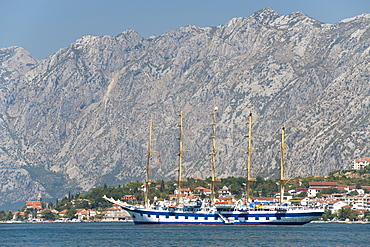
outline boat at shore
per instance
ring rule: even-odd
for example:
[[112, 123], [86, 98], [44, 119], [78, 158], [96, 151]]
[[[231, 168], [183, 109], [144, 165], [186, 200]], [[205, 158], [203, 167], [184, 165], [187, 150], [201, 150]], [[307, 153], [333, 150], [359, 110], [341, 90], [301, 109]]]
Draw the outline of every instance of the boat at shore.
[[199, 224], [222, 225], [232, 224], [245, 225], [302, 225], [318, 219], [324, 214], [324, 208], [311, 208], [300, 206], [294, 206], [283, 201], [284, 185], [287, 179], [284, 178], [284, 134], [285, 128], [282, 129], [281, 158], [280, 171], [280, 196], [279, 203], [273, 201], [262, 204], [253, 202], [249, 196], [251, 182], [255, 180], [250, 177], [251, 173], [251, 154], [252, 114], [249, 115], [248, 127], [248, 160], [245, 197], [240, 200], [220, 201], [215, 198], [215, 184], [218, 180], [215, 176], [215, 169], [217, 149], [216, 146], [216, 119], [217, 107], [215, 107], [212, 113], [213, 117], [212, 149], [210, 154], [212, 159], [211, 176], [211, 193], [210, 197], [203, 200], [197, 199], [191, 200], [181, 195], [181, 184], [185, 181], [182, 177], [182, 156], [184, 151], [182, 147], [183, 132], [182, 131], [182, 112], [180, 112], [180, 121], [179, 126], [180, 130], [179, 145], [179, 162], [176, 201], [159, 201], [153, 200], [153, 203], [149, 204], [149, 186], [150, 182], [149, 177], [152, 131], [152, 120], [150, 119], [146, 173], [146, 180], [144, 186], [144, 205], [137, 206], [133, 206], [121, 201], [104, 196], [103, 198], [120, 206], [129, 213], [135, 224]]

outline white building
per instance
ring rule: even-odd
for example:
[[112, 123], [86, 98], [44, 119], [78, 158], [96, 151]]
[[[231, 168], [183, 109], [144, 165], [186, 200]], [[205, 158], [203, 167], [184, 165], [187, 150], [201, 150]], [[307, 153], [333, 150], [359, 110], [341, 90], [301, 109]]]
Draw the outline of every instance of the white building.
[[339, 209], [340, 209], [344, 206], [349, 205], [344, 202], [339, 200], [334, 200], [336, 201], [329, 202], [327, 206], [327, 209], [331, 210], [331, 213], [337, 213]]
[[232, 197], [232, 195], [227, 186], [222, 187], [224, 188], [218, 190], [218, 197]]
[[117, 221], [126, 221], [131, 219], [129, 214], [119, 206], [115, 205], [112, 205], [114, 206], [108, 209], [107, 210], [104, 215], [102, 221], [112, 222]]
[[365, 158], [355, 159], [353, 165], [352, 164], [352, 169], [356, 169], [357, 170], [362, 169], [368, 165], [370, 164], [370, 157], [363, 157]]

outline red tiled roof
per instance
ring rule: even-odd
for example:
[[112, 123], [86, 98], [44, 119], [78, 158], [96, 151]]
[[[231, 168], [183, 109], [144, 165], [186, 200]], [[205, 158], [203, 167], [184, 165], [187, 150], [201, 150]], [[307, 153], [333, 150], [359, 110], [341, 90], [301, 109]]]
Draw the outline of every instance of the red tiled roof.
[[297, 191], [296, 192], [308, 191], [308, 188], [297, 188], [293, 190]]
[[202, 190], [207, 189], [201, 186], [198, 187], [197, 187], [193, 190]]
[[40, 205], [41, 207], [41, 202], [39, 201], [26, 201], [26, 205], [28, 206], [35, 205]]
[[370, 157], [362, 157], [364, 158], [355, 159], [356, 164], [357, 163], [362, 162], [370, 162]]
[[109, 208], [106, 210], [112, 211], [116, 210], [120, 210], [120, 207], [116, 206], [114, 206]]
[[338, 190], [343, 190], [349, 186], [347, 185], [339, 185], [337, 186]]
[[179, 190], [181, 191], [192, 191], [190, 189], [184, 188], [182, 189]]
[[315, 188], [311, 188], [309, 189], [321, 190], [329, 188], [330, 187], [313, 187]]
[[336, 182], [309, 182], [309, 185], [312, 186], [324, 186], [322, 185], [327, 186], [338, 186], [338, 183]]
[[83, 215], [88, 215], [89, 213], [89, 211], [88, 210], [84, 210], [80, 213]]
[[365, 209], [356, 209], [356, 211], [362, 214], [364, 214], [364, 212], [368, 211]]
[[189, 199], [193, 199], [200, 198], [198, 196], [188, 196]]

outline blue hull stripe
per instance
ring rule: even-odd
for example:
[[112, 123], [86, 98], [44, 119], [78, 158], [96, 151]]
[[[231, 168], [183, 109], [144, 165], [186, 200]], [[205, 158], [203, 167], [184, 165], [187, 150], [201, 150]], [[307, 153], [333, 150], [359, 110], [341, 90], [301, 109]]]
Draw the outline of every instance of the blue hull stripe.
[[[159, 224], [164, 225], [229, 225], [222, 222], [211, 222], [209, 223], [205, 222], [199, 223], [201, 222], [150, 222], [147, 221], [143, 222], [133, 222], [138, 225], [143, 224], [151, 224], [155, 225]], [[278, 222], [274, 221], [276, 222], [260, 222], [262, 223], [254, 222], [242, 222], [244, 223], [239, 222], [230, 224], [231, 225], [303, 225], [309, 222]]]

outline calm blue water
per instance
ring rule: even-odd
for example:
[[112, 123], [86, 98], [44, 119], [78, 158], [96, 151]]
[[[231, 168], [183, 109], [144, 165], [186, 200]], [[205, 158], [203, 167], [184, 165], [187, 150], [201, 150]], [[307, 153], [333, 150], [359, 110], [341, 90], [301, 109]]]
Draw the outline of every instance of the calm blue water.
[[135, 225], [131, 223], [31, 223], [9, 224], [0, 224], [0, 246], [224, 246], [347, 246], [370, 246], [370, 224], [338, 224], [334, 223], [310, 224], [302, 226], [239, 226], [227, 225], [217, 226], [197, 225], [193, 226], [173, 225]]

